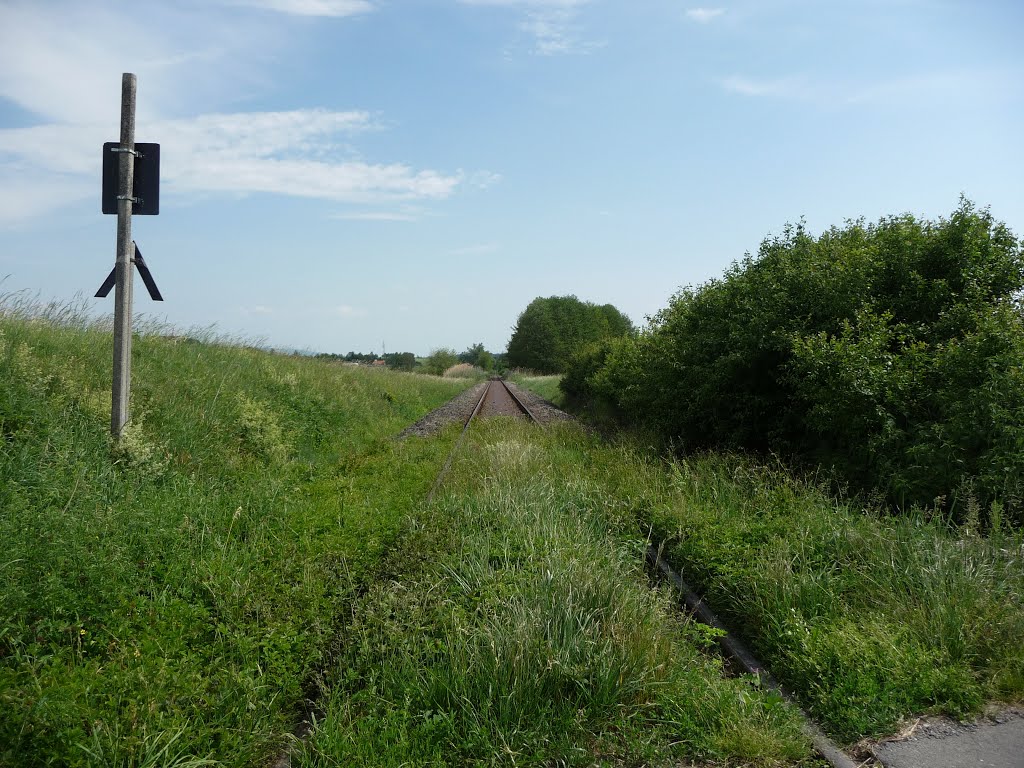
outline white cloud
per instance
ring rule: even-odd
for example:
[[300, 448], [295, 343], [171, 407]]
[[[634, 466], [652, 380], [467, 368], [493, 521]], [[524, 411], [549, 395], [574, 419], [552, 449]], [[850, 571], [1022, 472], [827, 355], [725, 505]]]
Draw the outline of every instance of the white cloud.
[[0, 177], [0, 228], [12, 227], [48, 213], [57, 211], [64, 206], [93, 198], [96, 212], [100, 210], [99, 195], [100, 182], [98, 176], [90, 182], [80, 178], [70, 179], [57, 175], [46, 175], [41, 178], [36, 173], [2, 173]]
[[592, 0], [459, 0], [462, 4], [475, 6], [519, 9], [525, 14], [518, 27], [533, 39], [534, 53], [546, 56], [574, 53], [585, 53], [601, 46], [597, 43], [584, 41], [579, 37], [574, 23], [580, 8], [588, 4]]
[[273, 308], [263, 305], [255, 305], [250, 307], [241, 307], [241, 312], [246, 315], [265, 316], [274, 314], [276, 312]]
[[[338, 138], [372, 127], [367, 113], [360, 111], [339, 112], [311, 109], [276, 112], [203, 115], [192, 119], [156, 121], [138, 125], [137, 139], [161, 143], [161, 180], [165, 192], [244, 193], [261, 192], [355, 203], [448, 198], [463, 181], [464, 174], [414, 168], [400, 163], [370, 163], [339, 156]], [[47, 125], [30, 128], [0, 130], [0, 200], [15, 198], [21, 189], [25, 198], [0, 214], [5, 220], [25, 219], [33, 209], [40, 213], [58, 203], [82, 198], [81, 189], [94, 195], [100, 174], [102, 141], [117, 138], [105, 135], [102, 127], [94, 125]]]
[[[147, 86], [155, 93], [173, 87], [161, 71], [165, 62], [179, 54], [144, 26], [132, 22], [130, 15], [114, 13], [111, 8], [52, 4], [0, 3], [0, 95], [27, 111], [44, 118], [59, 121], [106, 120], [116, 128], [119, 112], [122, 63], [130, 60], [140, 76], [146, 72]], [[144, 99], [140, 99], [140, 112], [144, 109]]]
[[692, 20], [701, 23], [708, 23], [725, 13], [725, 9], [719, 8], [707, 8], [699, 7], [686, 10], [686, 16]]
[[455, 256], [467, 256], [482, 255], [494, 253], [499, 250], [499, 244], [495, 242], [486, 243], [462, 247], [451, 250], [449, 254]]
[[[368, 112], [310, 108], [260, 112], [220, 111], [214, 106], [238, 99], [244, 75], [280, 34], [280, 22], [271, 27], [230, 0], [204, 7], [201, 14], [190, 4], [147, 4], [135, 14], [115, 0], [83, 4], [69, 0], [32, 3], [21, 0], [0, 0], [0, 101], [12, 102], [41, 124], [0, 130], [0, 224], [20, 223], [51, 210], [92, 197], [97, 208], [102, 142], [117, 140], [122, 62], [130, 61], [139, 78], [136, 141], [161, 143], [163, 193], [243, 194], [261, 192], [362, 204], [445, 199], [459, 187], [494, 183], [490, 177], [364, 159], [349, 145], [361, 132], [380, 129]], [[345, 15], [369, 10], [373, 4], [364, 0], [251, 0], [255, 4], [288, 12]]]
[[373, 5], [367, 0], [233, 0], [233, 4], [242, 5], [289, 14], [303, 16], [345, 17], [369, 12], [373, 10]]
[[733, 76], [722, 78], [719, 82], [724, 89], [744, 96], [809, 102], [824, 106], [839, 107], [868, 104], [886, 104], [895, 105], [918, 104], [924, 101], [946, 102], [963, 106], [970, 103], [984, 103], [1012, 85], [1013, 80], [1004, 73], [980, 70], [973, 71], [965, 70], [898, 76], [872, 82], [836, 79], [814, 78], [802, 74], [776, 78], [756, 78]]
[[747, 96], [774, 96], [786, 98], [805, 98], [812, 95], [812, 89], [803, 78], [794, 77], [773, 79], [756, 79], [738, 76], [731, 76], [722, 79], [721, 84], [727, 90]]
[[579, 7], [588, 4], [592, 0], [458, 0], [463, 4], [468, 5], [502, 7], [520, 7], [550, 9], [565, 9]]

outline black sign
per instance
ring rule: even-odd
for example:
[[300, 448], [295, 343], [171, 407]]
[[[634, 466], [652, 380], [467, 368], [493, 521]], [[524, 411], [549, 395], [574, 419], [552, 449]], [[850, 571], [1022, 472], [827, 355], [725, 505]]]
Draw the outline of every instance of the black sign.
[[[160, 145], [155, 143], [135, 143], [136, 156], [134, 163], [132, 215], [159, 215], [159, 203]], [[102, 214], [117, 214], [118, 208], [119, 165], [121, 154], [118, 150], [121, 145], [117, 142], [108, 142], [103, 144]]]

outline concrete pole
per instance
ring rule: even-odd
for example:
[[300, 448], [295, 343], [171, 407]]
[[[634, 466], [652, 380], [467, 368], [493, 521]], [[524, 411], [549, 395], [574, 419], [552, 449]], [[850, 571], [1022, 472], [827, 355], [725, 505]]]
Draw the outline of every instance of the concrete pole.
[[113, 373], [111, 424], [111, 434], [116, 439], [120, 438], [124, 427], [130, 418], [129, 404], [130, 400], [132, 324], [133, 248], [131, 225], [133, 188], [136, 91], [136, 75], [124, 72], [122, 79], [117, 230], [115, 285]]

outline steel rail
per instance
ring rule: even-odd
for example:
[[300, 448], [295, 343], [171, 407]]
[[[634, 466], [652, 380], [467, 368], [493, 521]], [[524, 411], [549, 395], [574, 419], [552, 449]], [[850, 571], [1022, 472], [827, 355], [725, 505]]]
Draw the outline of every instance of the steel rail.
[[470, 425], [480, 411], [492, 384], [488, 381], [474, 409], [465, 422], [459, 436], [428, 494], [426, 498], [426, 503], [430, 503], [443, 481], [451, 466], [455, 456], [464, 441]]
[[648, 562], [670, 581], [681, 594], [687, 608], [698, 621], [726, 633], [718, 638], [723, 651], [739, 662], [746, 672], [756, 677], [763, 686], [776, 692], [786, 703], [801, 715], [803, 732], [810, 740], [816, 751], [834, 768], [859, 768], [858, 764], [844, 752], [830, 739], [802, 708], [791, 693], [781, 685], [739, 639], [734, 636], [701, 598], [691, 590], [679, 573], [661, 558], [661, 548], [650, 545], [647, 551]]
[[530, 409], [526, 406], [516, 393], [509, 387], [507, 382], [503, 379], [496, 379], [501, 383], [505, 390], [512, 398], [517, 405], [530, 419], [534, 424], [540, 424], [540, 422]]

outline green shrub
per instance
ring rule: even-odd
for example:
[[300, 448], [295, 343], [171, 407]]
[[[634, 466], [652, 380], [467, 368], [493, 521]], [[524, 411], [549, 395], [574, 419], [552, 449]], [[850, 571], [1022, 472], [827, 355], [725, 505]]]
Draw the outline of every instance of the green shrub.
[[459, 363], [458, 356], [452, 348], [438, 348], [431, 351], [424, 364], [424, 371], [432, 375], [439, 376], [443, 376], [445, 371]]
[[838, 477], [855, 489], [881, 489], [890, 501], [901, 506], [943, 504], [962, 517], [970, 498], [985, 506], [999, 499], [1011, 519], [1024, 522], [1024, 324], [1019, 297], [1024, 285], [1024, 248], [1005, 226], [964, 199], [949, 220], [923, 221], [908, 215], [885, 218], [873, 225], [857, 220], [813, 238], [802, 225], [787, 226], [781, 236], [764, 240], [758, 254], [733, 265], [722, 279], [679, 292], [642, 335], [596, 357], [582, 355], [566, 375], [567, 386], [610, 402], [626, 419], [645, 425], [682, 449], [721, 448], [775, 452], [835, 469]]

